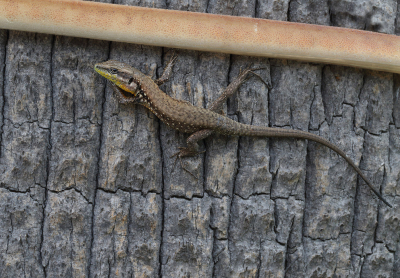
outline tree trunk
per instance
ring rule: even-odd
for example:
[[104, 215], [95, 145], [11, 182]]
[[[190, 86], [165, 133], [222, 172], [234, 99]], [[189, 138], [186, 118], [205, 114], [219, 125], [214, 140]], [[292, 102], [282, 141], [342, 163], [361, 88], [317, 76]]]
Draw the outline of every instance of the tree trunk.
[[[119, 104], [110, 86], [92, 70], [95, 63], [111, 59], [127, 62], [154, 78], [160, 76], [170, 54], [170, 49], [155, 47], [4, 30], [0, 34], [0, 59], [6, 65], [0, 68], [0, 133], [1, 137], [0, 160], [0, 277], [333, 277], [400, 277], [400, 75], [338, 66], [304, 63], [293, 61], [181, 50], [170, 81], [160, 88], [168, 94], [206, 108], [241, 71], [248, 66], [266, 67], [258, 73], [273, 84], [270, 90], [256, 77], [249, 78], [221, 112], [242, 123], [305, 130], [325, 137], [343, 149], [356, 163], [394, 207], [390, 209], [377, 199], [358, 175], [340, 156], [323, 146], [302, 140], [214, 136], [203, 141], [204, 154], [181, 161], [194, 178], [170, 157], [184, 144], [187, 136], [169, 128], [143, 107]], [[120, 0], [117, 4], [123, 4], [272, 19], [363, 29], [392, 34], [400, 34], [399, 6], [396, 0], [334, 0], [262, 1], [250, 0], [136, 1]]]

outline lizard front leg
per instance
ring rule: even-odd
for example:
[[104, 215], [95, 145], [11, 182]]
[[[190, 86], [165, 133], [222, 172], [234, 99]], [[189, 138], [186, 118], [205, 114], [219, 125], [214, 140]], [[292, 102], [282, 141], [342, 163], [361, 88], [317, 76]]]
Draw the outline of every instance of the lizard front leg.
[[137, 103], [138, 98], [131, 94], [128, 97], [124, 92], [123, 90], [113, 83], [111, 83], [114, 93], [119, 102], [124, 104], [133, 103]]
[[176, 61], [177, 57], [176, 53], [174, 51], [173, 53], [166, 67], [165, 67], [161, 77], [153, 81], [159, 86], [168, 81], [172, 72], [172, 69]]
[[[233, 95], [248, 77], [249, 73], [253, 74], [262, 80], [262, 82], [266, 84], [269, 89], [271, 88], [271, 84], [267, 82], [259, 75], [254, 72], [255, 71], [264, 68], [247, 68], [236, 77], [228, 86], [223, 92], [207, 109], [208, 109], [214, 112], [221, 113], [220, 109], [227, 99]], [[206, 129], [195, 132], [188, 137], [186, 141], [188, 147], [180, 147], [178, 152], [172, 156], [187, 157], [194, 156], [200, 153], [199, 150], [198, 141], [202, 140], [208, 137], [215, 132], [212, 130]]]

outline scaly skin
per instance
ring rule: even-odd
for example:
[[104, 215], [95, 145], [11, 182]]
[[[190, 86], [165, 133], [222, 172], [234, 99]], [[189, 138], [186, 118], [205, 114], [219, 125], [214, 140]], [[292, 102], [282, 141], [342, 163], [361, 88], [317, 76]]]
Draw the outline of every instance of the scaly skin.
[[95, 71], [112, 82], [114, 90], [121, 101], [125, 103], [130, 102], [137, 103], [143, 105], [152, 111], [159, 119], [172, 128], [185, 133], [194, 133], [187, 139], [188, 147], [179, 149], [178, 157], [192, 156], [198, 154], [198, 148], [197, 141], [206, 138], [214, 132], [226, 135], [267, 137], [285, 137], [311, 140], [319, 143], [335, 151], [347, 161], [363, 179], [374, 193], [388, 206], [392, 207], [379, 193], [368, 179], [355, 164], [344, 152], [331, 142], [317, 135], [305, 131], [247, 125], [234, 121], [227, 117], [216, 113], [226, 98], [233, 94], [236, 90], [245, 80], [249, 73], [255, 73], [250, 68], [241, 73], [236, 80], [231, 83], [222, 95], [211, 105], [211, 109], [206, 109], [194, 106], [188, 102], [172, 98], [160, 90], [158, 86], [167, 81], [174, 61], [177, 57], [173, 56], [162, 77], [155, 81], [138, 70], [124, 63], [112, 60], [95, 65]]

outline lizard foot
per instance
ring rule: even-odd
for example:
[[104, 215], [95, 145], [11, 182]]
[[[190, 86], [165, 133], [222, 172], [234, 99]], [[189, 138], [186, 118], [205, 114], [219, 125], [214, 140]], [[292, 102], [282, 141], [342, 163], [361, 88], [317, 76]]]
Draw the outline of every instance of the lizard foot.
[[174, 157], [177, 156], [181, 158], [184, 157], [190, 157], [195, 156], [201, 153], [204, 153], [205, 151], [200, 152], [194, 149], [186, 147], [178, 147], [179, 151], [170, 157]]
[[175, 157], [177, 158], [175, 159], [173, 169], [175, 168], [176, 162], [179, 159], [181, 166], [182, 169], [198, 180], [199, 178], [196, 176], [186, 168], [184, 166], [182, 161], [182, 157], [187, 157], [194, 156], [200, 153], [204, 153], [206, 151], [199, 152], [195, 150], [185, 147], [179, 147], [179, 151], [171, 156], [172, 157], [170, 158]]

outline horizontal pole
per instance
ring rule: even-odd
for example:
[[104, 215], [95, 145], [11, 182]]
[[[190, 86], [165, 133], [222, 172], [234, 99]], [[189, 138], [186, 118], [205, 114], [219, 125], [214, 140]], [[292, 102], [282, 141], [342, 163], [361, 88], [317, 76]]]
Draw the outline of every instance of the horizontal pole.
[[0, 0], [0, 28], [115, 41], [158, 46], [245, 55], [272, 57], [350, 66], [400, 73], [400, 37], [392, 35], [342, 28], [241, 17], [189, 12], [138, 7], [73, 0]]

